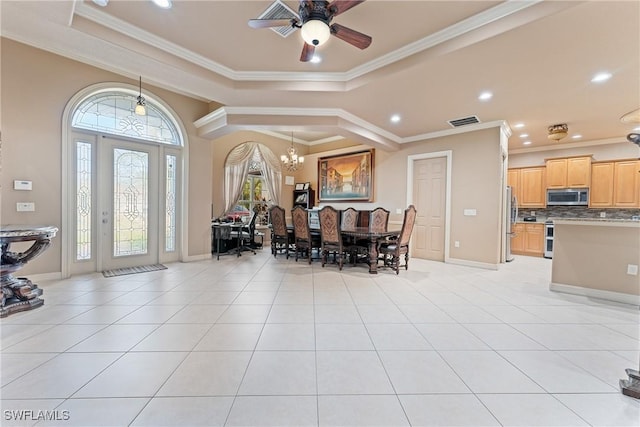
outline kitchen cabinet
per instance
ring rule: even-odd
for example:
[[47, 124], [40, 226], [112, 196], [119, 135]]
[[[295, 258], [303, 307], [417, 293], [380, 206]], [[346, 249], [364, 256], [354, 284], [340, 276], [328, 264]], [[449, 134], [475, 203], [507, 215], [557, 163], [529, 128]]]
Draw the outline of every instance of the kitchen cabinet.
[[507, 184], [513, 188], [512, 194], [516, 196], [518, 201], [519, 208], [544, 208], [546, 204], [545, 177], [545, 167], [527, 167], [525, 168], [514, 168], [508, 170], [507, 179]]
[[545, 177], [545, 167], [532, 167], [528, 168], [520, 168], [520, 184], [518, 204], [522, 208], [544, 208], [546, 204]]
[[592, 164], [591, 181], [589, 199], [589, 207], [594, 208], [613, 207], [614, 179], [614, 162], [599, 162]]
[[517, 223], [513, 225], [513, 233], [515, 233], [511, 241], [511, 249], [512, 253], [516, 254], [542, 257], [544, 253], [544, 224], [540, 223]]
[[613, 198], [613, 203], [614, 207], [640, 207], [640, 160], [630, 160], [628, 161], [615, 161], [614, 168], [613, 187], [614, 191]]
[[591, 156], [582, 156], [580, 157], [559, 158], [546, 160], [546, 188], [582, 188], [589, 187], [591, 178]]
[[524, 254], [524, 242], [525, 224], [521, 223], [516, 223], [512, 225], [511, 251], [512, 253], [517, 254]]
[[512, 196], [516, 196], [519, 201], [520, 197], [519, 191], [520, 187], [520, 169], [509, 169], [507, 175], [507, 185], [512, 187]]
[[636, 160], [624, 160], [620, 161], [600, 162], [592, 164], [592, 171], [589, 206], [593, 208], [629, 208], [640, 207], [640, 161]]

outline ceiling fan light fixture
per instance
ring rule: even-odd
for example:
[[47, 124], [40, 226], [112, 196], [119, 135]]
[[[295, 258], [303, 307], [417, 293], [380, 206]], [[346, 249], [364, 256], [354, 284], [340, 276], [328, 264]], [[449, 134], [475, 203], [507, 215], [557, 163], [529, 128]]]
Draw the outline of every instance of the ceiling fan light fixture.
[[301, 30], [301, 34], [304, 41], [308, 44], [314, 46], [320, 46], [326, 42], [329, 38], [331, 34], [331, 31], [327, 23], [322, 20], [318, 19], [311, 19], [302, 25]]
[[557, 142], [564, 138], [568, 135], [568, 128], [567, 124], [556, 124], [548, 127], [548, 139], [553, 140]]

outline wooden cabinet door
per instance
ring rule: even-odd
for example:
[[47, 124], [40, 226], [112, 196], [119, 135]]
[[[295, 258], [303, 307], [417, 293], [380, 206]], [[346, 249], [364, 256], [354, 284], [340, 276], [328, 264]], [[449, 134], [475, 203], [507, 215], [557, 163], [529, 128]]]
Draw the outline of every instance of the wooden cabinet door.
[[576, 158], [567, 158], [567, 177], [566, 179], [567, 187], [572, 188], [576, 188], [589, 187], [591, 175], [591, 157], [576, 157]]
[[511, 251], [514, 253], [524, 253], [524, 243], [525, 225], [521, 223], [517, 223], [512, 225], [512, 232], [513, 233], [511, 240]]
[[589, 199], [589, 207], [595, 208], [612, 207], [613, 205], [614, 181], [614, 162], [604, 162], [602, 163], [596, 163], [592, 164], [591, 181]]
[[522, 207], [545, 207], [546, 203], [545, 180], [545, 167], [536, 167], [532, 168], [521, 168], [520, 177], [521, 188], [520, 192], [521, 196], [519, 205]]
[[544, 252], [544, 224], [525, 224], [525, 231], [524, 252], [531, 255], [538, 256], [542, 256]]
[[507, 185], [512, 187], [512, 195], [516, 197], [519, 203], [521, 198], [520, 191], [521, 186], [520, 183], [520, 169], [509, 169], [507, 176]]
[[614, 167], [614, 183], [613, 187], [614, 191], [614, 207], [636, 207], [640, 206], [640, 161], [632, 160], [630, 161], [623, 161], [615, 162]]
[[567, 161], [566, 157], [561, 159], [551, 159], [546, 161], [546, 176], [547, 188], [567, 188]]

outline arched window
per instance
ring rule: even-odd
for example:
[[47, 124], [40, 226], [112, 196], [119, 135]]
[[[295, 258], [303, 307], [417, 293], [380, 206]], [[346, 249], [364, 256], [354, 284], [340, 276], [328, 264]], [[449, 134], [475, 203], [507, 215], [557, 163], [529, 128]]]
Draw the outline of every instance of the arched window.
[[181, 146], [182, 141], [176, 125], [170, 118], [168, 112], [162, 111], [161, 107], [150, 99], [147, 99], [146, 115], [142, 116], [137, 115], [133, 112], [137, 101], [136, 95], [125, 89], [116, 92], [112, 90], [95, 93], [80, 102], [73, 114], [72, 121], [72, 127], [149, 141]]
[[229, 154], [225, 163], [225, 208], [222, 215], [235, 217], [248, 216], [255, 210], [258, 215], [258, 223], [267, 223], [268, 219], [266, 215], [267, 207], [272, 204], [278, 204], [281, 190], [281, 173], [279, 160], [267, 146], [253, 142], [246, 142], [234, 148]]

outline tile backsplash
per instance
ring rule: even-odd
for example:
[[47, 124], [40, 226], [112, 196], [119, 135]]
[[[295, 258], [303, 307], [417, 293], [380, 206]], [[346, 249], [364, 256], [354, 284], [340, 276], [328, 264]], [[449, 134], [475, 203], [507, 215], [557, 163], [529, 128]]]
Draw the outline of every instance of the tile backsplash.
[[632, 219], [632, 217], [640, 215], [640, 209], [636, 208], [624, 209], [614, 208], [600, 209], [581, 206], [555, 206], [544, 208], [519, 208], [519, 220], [526, 216], [530, 216], [531, 212], [534, 211], [536, 217], [543, 218], [551, 217], [562, 218], [601, 218], [601, 212], [606, 212], [606, 218], [617, 219]]

